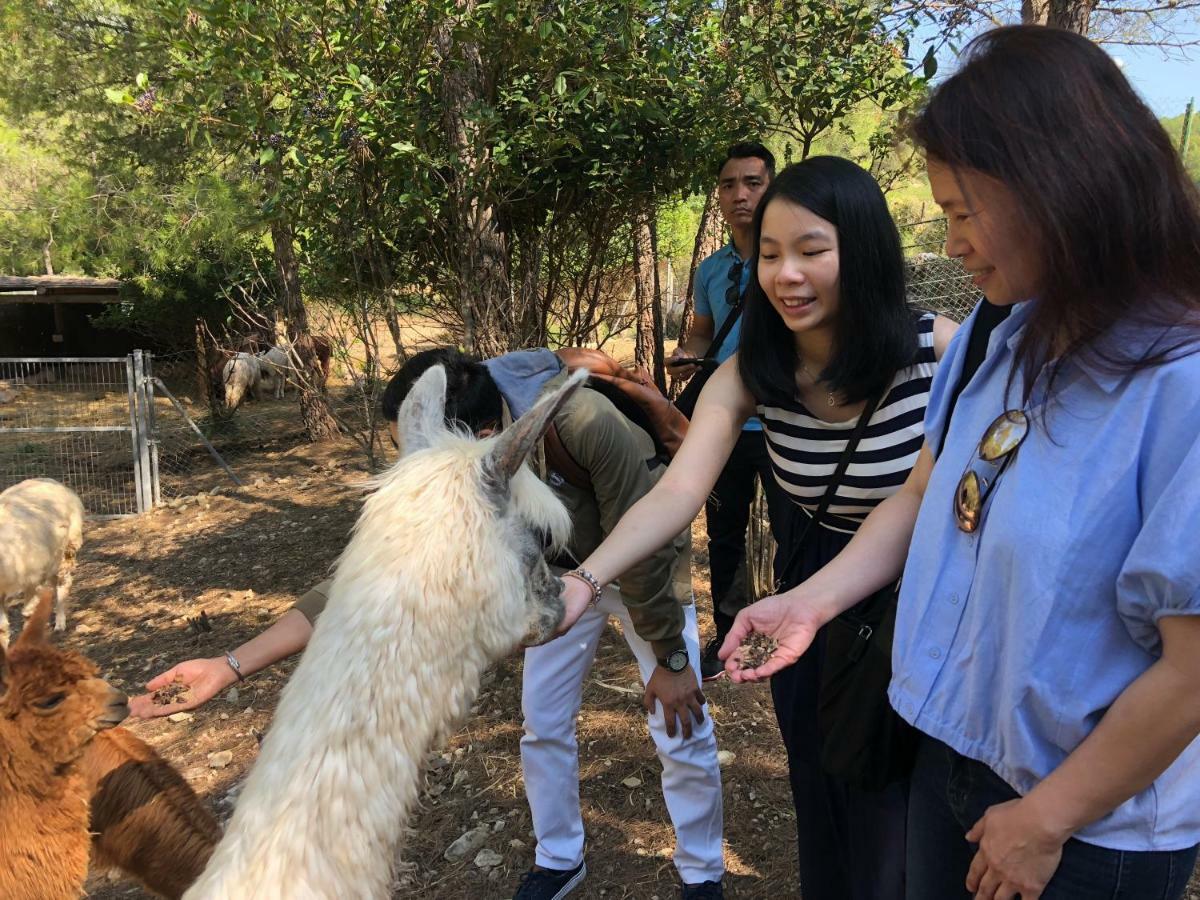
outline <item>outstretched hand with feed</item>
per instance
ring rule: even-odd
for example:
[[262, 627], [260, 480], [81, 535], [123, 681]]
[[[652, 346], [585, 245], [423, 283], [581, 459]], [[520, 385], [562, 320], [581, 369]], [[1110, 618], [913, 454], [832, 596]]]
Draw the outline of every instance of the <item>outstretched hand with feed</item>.
[[[764, 680], [797, 661], [810, 646], [818, 630], [825, 622], [814, 606], [804, 602], [789, 592], [764, 598], [740, 611], [719, 652], [719, 657], [725, 661], [727, 674], [733, 682], [754, 682]], [[768, 659], [764, 663], [751, 659], [744, 644], [752, 634], [764, 635], [776, 644]]]
[[238, 679], [224, 658], [203, 658], [182, 662], [153, 678], [146, 685], [149, 693], [132, 698], [129, 703], [131, 716], [146, 719], [168, 715], [178, 712], [194, 709], [204, 704]]

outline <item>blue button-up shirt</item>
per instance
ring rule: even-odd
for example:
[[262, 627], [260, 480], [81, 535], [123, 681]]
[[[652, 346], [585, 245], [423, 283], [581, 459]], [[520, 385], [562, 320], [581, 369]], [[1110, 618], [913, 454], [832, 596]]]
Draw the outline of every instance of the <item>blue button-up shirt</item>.
[[[711, 317], [714, 321], [714, 336], [718, 333], [733, 309], [726, 297], [731, 283], [730, 276], [733, 265], [740, 258], [732, 241], [703, 260], [697, 268], [694, 290], [694, 309], [696, 314]], [[715, 356], [719, 362], [724, 362], [737, 351], [740, 341], [741, 316], [739, 316]], [[744, 295], [749, 283], [753, 258], [744, 263], [738, 288], [740, 295]], [[742, 430], [753, 431], [761, 430], [761, 422], [756, 418], [749, 418]]]
[[[990, 767], [1021, 794], [1027, 793], [1085, 739], [1119, 695], [1161, 656], [1159, 618], [1200, 613], [1200, 353], [1125, 376], [1089, 364], [1068, 362], [1060, 376], [1044, 427], [1035, 423], [1010, 466], [1000, 475], [974, 536], [956, 528], [952, 501], [958, 481], [990, 422], [1005, 409], [1022, 407], [1021, 375], [1005, 390], [1021, 329], [1035, 301], [1020, 304], [992, 333], [986, 358], [957, 401], [943, 452], [935, 465], [922, 503], [905, 570], [893, 651], [892, 705], [916, 728]], [[1176, 850], [1200, 843], [1200, 741], [1194, 741], [1152, 785], [1076, 835], [1102, 847], [1125, 850]], [[936, 448], [945, 424], [950, 396], [961, 372], [973, 315], [951, 343], [933, 383], [926, 419], [926, 442]], [[1026, 410], [1044, 404], [1038, 381]]]

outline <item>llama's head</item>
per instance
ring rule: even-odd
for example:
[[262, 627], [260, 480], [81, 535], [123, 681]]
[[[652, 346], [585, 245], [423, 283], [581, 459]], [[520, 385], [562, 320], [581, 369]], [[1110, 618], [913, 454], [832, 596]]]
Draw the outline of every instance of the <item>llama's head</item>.
[[127, 715], [126, 696], [97, 677], [97, 667], [79, 653], [54, 647], [45, 639], [54, 591], [43, 590], [35, 611], [28, 619], [20, 636], [7, 651], [0, 650], [0, 752], [12, 762], [7, 765], [0, 763], [0, 770], [14, 788], [24, 784], [45, 787], [55, 775], [79, 758], [87, 744], [98, 731], [118, 725]]
[[378, 490], [370, 497], [356, 528], [357, 536], [372, 535], [372, 540], [352, 541], [338, 567], [339, 574], [387, 565], [378, 554], [407, 554], [406, 564], [434, 594], [454, 597], [453, 627], [466, 630], [492, 656], [510, 651], [517, 642], [540, 643], [551, 638], [563, 614], [560, 580], [553, 576], [544, 557], [547, 546], [561, 547], [570, 535], [570, 518], [560, 500], [524, 463], [557, 412], [587, 375], [574, 376], [501, 433], [482, 440], [445, 424], [446, 374], [440, 365], [426, 371], [403, 399], [395, 422], [402, 460], [378, 480]]

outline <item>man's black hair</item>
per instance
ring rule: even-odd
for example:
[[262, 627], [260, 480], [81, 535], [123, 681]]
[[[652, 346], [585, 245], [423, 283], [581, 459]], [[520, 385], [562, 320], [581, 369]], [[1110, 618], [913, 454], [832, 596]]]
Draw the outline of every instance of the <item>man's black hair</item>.
[[774, 177], [776, 168], [775, 156], [761, 142], [740, 142], [729, 147], [724, 158], [717, 167], [718, 178], [726, 163], [733, 159], [757, 158], [763, 161], [769, 177]]
[[396, 421], [401, 404], [418, 378], [432, 366], [442, 365], [446, 371], [447, 387], [445, 416], [448, 423], [460, 422], [475, 433], [488, 426], [498, 425], [502, 416], [502, 401], [500, 391], [488, 370], [478, 359], [453, 348], [438, 348], [421, 352], [411, 357], [389, 382], [381, 400], [382, 414], [388, 422]]

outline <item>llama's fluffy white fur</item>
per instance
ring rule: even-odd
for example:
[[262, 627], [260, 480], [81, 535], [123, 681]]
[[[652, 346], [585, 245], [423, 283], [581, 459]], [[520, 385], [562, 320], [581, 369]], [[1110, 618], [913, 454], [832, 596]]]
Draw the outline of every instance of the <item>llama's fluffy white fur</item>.
[[267, 350], [260, 352], [257, 356], [260, 362], [260, 382], [264, 385], [270, 381], [274, 399], [283, 399], [288, 378], [292, 370], [289, 353], [285, 346], [273, 346]]
[[[547, 640], [562, 615], [558, 581], [550, 576], [533, 533], [540, 531], [561, 544], [569, 534], [569, 515], [553, 493], [524, 465], [510, 478], [494, 479], [498, 456], [508, 467], [523, 460], [528, 446], [512, 450], [511, 434], [525, 420], [484, 442], [448, 432], [443, 425], [445, 374], [437, 366], [419, 380], [402, 407], [400, 421], [405, 457], [377, 481], [337, 567], [327, 604], [302, 660], [282, 694], [273, 722], [222, 842], [186, 899], [387, 898], [400, 836], [421, 785], [426, 754], [470, 708], [486, 665], [515, 648], [531, 632]], [[580, 381], [576, 377], [553, 405], [556, 410]], [[545, 404], [527, 414], [548, 420]]]
[[257, 400], [260, 393], [260, 383], [262, 379], [262, 365], [260, 359], [252, 353], [239, 352], [225, 363], [222, 371], [225, 405], [230, 410], [236, 410], [248, 394]]
[[0, 493], [0, 602], [0, 646], [7, 646], [9, 627], [7, 609], [10, 603], [24, 601], [27, 616], [36, 604], [38, 588], [52, 588], [56, 590], [55, 629], [62, 630], [66, 626], [67, 601], [76, 555], [83, 542], [83, 504], [71, 489], [52, 479], [38, 478], [22, 481]]

